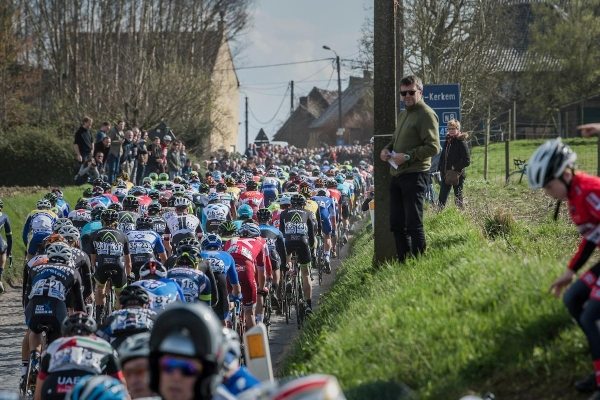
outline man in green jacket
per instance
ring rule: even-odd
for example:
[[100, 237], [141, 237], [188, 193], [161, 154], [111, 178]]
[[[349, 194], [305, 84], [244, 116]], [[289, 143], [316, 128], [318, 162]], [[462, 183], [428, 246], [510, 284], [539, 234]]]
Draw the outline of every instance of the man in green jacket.
[[390, 163], [390, 172], [392, 176], [390, 188], [390, 226], [395, 238], [398, 259], [403, 263], [408, 256], [415, 256], [423, 253], [426, 247], [425, 235], [423, 225], [423, 206], [426, 190], [430, 180], [429, 173], [432, 156], [436, 155], [441, 149], [439, 139], [437, 114], [423, 101], [423, 82], [417, 77], [412, 75], [403, 78], [400, 82], [400, 92], [406, 108], [398, 116], [397, 128], [394, 133], [392, 141], [381, 151], [380, 156], [382, 160]]

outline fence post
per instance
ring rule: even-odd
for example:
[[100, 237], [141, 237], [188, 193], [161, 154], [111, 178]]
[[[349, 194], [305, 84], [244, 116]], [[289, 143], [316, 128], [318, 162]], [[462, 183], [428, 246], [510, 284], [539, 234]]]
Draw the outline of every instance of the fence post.
[[509, 131], [507, 135], [506, 134], [505, 147], [505, 183], [507, 184], [509, 183], [510, 165], [510, 140], [511, 136], [512, 114], [511, 110], [509, 110], [509, 121], [510, 119], [509, 127]]
[[514, 135], [513, 136], [513, 140], [517, 140], [517, 117], [516, 100], [514, 100], [513, 103], [512, 123], [512, 127]]
[[484, 180], [487, 181], [488, 176], [488, 149], [490, 137], [490, 107], [488, 104], [488, 116], [486, 120], [486, 127], [484, 143], [484, 170], [483, 172]]

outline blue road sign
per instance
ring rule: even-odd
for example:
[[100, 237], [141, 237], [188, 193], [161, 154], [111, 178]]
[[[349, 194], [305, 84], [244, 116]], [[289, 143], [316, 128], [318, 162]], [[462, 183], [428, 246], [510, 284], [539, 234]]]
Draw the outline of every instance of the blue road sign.
[[[432, 84], [428, 85], [424, 85], [423, 96], [424, 101], [436, 112], [439, 122], [439, 129], [440, 141], [442, 145], [445, 140], [447, 130], [446, 127], [448, 121], [452, 119], [460, 120], [460, 84]], [[400, 108], [404, 110], [404, 104], [400, 101]]]

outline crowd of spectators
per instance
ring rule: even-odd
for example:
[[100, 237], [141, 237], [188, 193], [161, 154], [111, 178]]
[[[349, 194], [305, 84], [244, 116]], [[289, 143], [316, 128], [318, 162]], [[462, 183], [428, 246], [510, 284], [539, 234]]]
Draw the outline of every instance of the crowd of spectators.
[[151, 173], [168, 173], [171, 179], [191, 171], [191, 161], [188, 157], [185, 146], [181, 141], [173, 138], [171, 134], [149, 137], [149, 132], [135, 126], [127, 128], [125, 121], [119, 121], [113, 126], [108, 122], [103, 122], [96, 133], [92, 133], [93, 120], [88, 117], [84, 117], [82, 124], [75, 134], [74, 147], [79, 165], [75, 180], [76, 184], [82, 184], [99, 177], [104, 177], [110, 182], [114, 182], [117, 176], [125, 175], [133, 182], [138, 185]]

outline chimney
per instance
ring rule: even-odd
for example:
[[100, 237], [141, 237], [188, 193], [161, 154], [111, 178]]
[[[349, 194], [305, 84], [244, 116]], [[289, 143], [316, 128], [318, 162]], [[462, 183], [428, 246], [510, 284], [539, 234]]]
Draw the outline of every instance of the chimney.
[[300, 96], [299, 103], [300, 101], [300, 106], [307, 107], [307, 100], [308, 100], [307, 96], [302, 96], [301, 98]]

